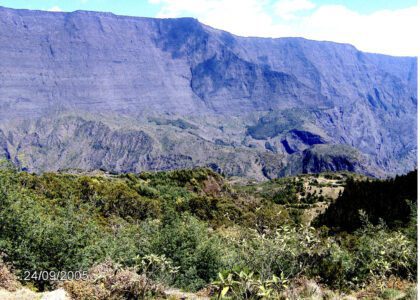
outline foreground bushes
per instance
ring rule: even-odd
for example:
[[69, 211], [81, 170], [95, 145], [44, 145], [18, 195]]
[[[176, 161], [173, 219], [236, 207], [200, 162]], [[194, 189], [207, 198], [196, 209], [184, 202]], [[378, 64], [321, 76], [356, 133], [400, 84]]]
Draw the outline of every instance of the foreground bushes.
[[410, 280], [416, 280], [417, 276], [417, 246], [415, 240], [411, 240], [401, 232], [388, 230], [381, 225], [378, 226], [368, 225], [352, 236], [346, 236], [335, 241], [331, 240], [324, 252], [321, 255], [319, 263], [314, 270], [316, 275], [320, 276], [323, 282], [327, 283], [332, 287], [344, 289], [349, 288], [360, 287], [373, 282], [382, 286], [391, 275]]
[[[0, 170], [0, 252], [6, 253], [5, 260], [14, 266], [20, 276], [22, 271], [90, 270], [96, 279], [83, 282], [65, 282], [66, 290], [76, 298], [92, 294], [99, 295], [97, 299], [161, 296], [163, 286], [172, 286], [195, 291], [213, 283], [217, 294], [235, 297], [278, 297], [286, 292], [289, 285], [304, 277], [340, 290], [357, 289], [372, 285], [382, 288], [390, 277], [413, 282], [417, 279], [417, 262], [416, 219], [414, 214], [402, 225], [389, 228], [382, 222], [372, 225], [366, 216], [358, 217], [363, 226], [352, 233], [329, 234], [328, 228], [315, 228], [295, 224], [288, 212], [280, 205], [270, 200], [267, 204], [253, 197], [251, 191], [246, 199], [230, 187], [226, 187], [221, 177], [208, 170], [193, 170], [162, 173], [128, 174], [110, 178], [69, 175], [46, 174], [38, 176], [6, 169]], [[33, 281], [39, 289], [50, 288], [52, 281]]]
[[154, 299], [164, 297], [164, 291], [162, 285], [153, 281], [144, 274], [138, 274], [136, 269], [123, 268], [109, 260], [93, 267], [89, 270], [88, 279], [84, 281], [67, 281], [63, 283], [63, 287], [72, 298], [76, 300], [83, 300], [87, 299], [100, 300], [115, 299], [113, 300], [134, 299]]
[[289, 280], [303, 275], [314, 278], [319, 278], [319, 281], [337, 289], [343, 289], [360, 288], [372, 282], [383, 283], [391, 276], [395, 276], [409, 280], [417, 280], [417, 247], [416, 240], [411, 240], [400, 231], [392, 231], [381, 225], [375, 226], [368, 224], [353, 235], [345, 235], [338, 237], [332, 237], [324, 236], [313, 228], [303, 226], [299, 227], [283, 226], [273, 232], [266, 232], [261, 234], [254, 230], [243, 231], [238, 235], [228, 239], [232, 255], [225, 265], [229, 266], [225, 274], [241, 271], [247, 272], [252, 271], [263, 282], [275, 276]]
[[162, 254], [171, 259], [173, 264], [180, 267], [179, 272], [174, 281], [175, 285], [191, 290], [197, 290], [203, 287], [218, 275], [217, 274], [221, 267], [221, 250], [222, 246], [217, 235], [211, 235], [207, 226], [193, 217], [184, 214], [184, 216], [167, 221], [153, 239], [155, 253]]

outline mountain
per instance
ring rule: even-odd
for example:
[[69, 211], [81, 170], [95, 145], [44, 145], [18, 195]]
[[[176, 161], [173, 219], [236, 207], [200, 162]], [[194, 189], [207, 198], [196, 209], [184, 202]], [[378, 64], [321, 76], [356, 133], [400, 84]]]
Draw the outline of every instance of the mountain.
[[396, 57], [361, 52], [351, 45], [307, 40], [302, 38], [244, 38], [206, 26], [191, 18], [159, 19], [118, 16], [108, 13], [80, 11], [69, 13], [58, 13], [0, 8], [0, 146], [0, 154], [25, 169], [36, 172], [65, 169], [102, 169], [119, 172], [183, 168], [197, 166], [208, 166], [222, 173], [263, 179], [299, 173], [307, 173], [331, 170], [348, 170], [375, 176], [385, 176], [402, 173], [413, 169], [416, 163], [417, 141], [417, 59], [410, 57]]

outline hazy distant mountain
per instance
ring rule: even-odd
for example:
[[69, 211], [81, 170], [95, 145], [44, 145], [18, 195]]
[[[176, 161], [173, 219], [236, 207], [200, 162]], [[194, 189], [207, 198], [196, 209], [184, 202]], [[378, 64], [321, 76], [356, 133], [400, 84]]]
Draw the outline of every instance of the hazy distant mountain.
[[114, 171], [139, 171], [149, 169], [166, 169], [207, 165], [226, 174], [260, 178], [329, 170], [349, 170], [380, 176], [404, 172], [415, 168], [417, 147], [417, 58], [364, 53], [350, 45], [293, 38], [268, 39], [239, 37], [204, 25], [193, 19], [160, 19], [125, 17], [104, 13], [78, 11], [71, 13], [58, 13], [0, 8], [0, 152], [22, 167], [35, 171], [53, 170], [69, 168], [92, 169], [101, 168]]

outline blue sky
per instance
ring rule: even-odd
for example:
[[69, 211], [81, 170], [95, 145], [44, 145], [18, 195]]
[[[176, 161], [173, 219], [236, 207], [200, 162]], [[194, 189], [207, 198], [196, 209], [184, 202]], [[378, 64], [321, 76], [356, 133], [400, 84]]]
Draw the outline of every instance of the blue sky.
[[149, 1], [145, 0], [74, 0], [0, 0], [0, 6], [3, 6], [13, 8], [21, 8], [46, 10], [57, 7], [64, 11], [87, 10], [112, 12], [117, 14], [139, 16], [153, 17], [160, 11], [160, 5], [151, 4]]
[[[85, 10], [104, 11], [113, 12], [117, 14], [153, 17], [157, 15], [163, 5], [162, 3], [153, 4], [153, 1], [143, 0], [0, 0], [0, 6], [15, 8], [21, 8], [47, 10], [53, 7], [59, 7], [64, 11]], [[343, 5], [352, 10], [362, 13], [371, 13], [378, 10], [406, 8], [416, 5], [416, 0], [314, 0], [312, 2], [318, 5]]]
[[300, 36], [312, 39], [350, 43], [362, 50], [397, 55], [417, 55], [420, 49], [418, 34], [415, 28], [420, 28], [419, 20], [420, 12], [416, 0], [0, 0], [0, 6], [19, 8], [59, 11], [90, 10], [111, 12], [124, 15], [152, 17], [180, 17], [191, 16], [210, 26], [228, 31], [238, 35], [247, 36], [279, 37], [288, 36]]

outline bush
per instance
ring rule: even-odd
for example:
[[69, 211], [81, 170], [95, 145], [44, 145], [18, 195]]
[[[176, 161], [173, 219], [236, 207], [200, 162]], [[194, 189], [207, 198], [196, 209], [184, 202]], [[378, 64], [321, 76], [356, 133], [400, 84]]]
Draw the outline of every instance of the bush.
[[[216, 279], [220, 272], [225, 280], [230, 272], [232, 280], [240, 282], [236, 293], [239, 298], [251, 294], [258, 298], [269, 295], [269, 290], [280, 292], [279, 286], [271, 284], [274, 275], [288, 283], [304, 277], [340, 290], [360, 288], [370, 285], [381, 287], [393, 277], [403, 281], [414, 281], [417, 277], [417, 225], [415, 201], [405, 202], [411, 211], [406, 221], [387, 228], [379, 219], [373, 218], [373, 225], [357, 215], [361, 228], [350, 233], [329, 231], [326, 227], [318, 229], [300, 225], [304, 209], [312, 205], [305, 203], [287, 204], [288, 208], [273, 202], [273, 195], [302, 193], [299, 181], [293, 188], [294, 180], [281, 179], [262, 184], [225, 188], [221, 177], [205, 169], [95, 177], [89, 176], [54, 174], [36, 175], [18, 172], [10, 168], [0, 168], [0, 251], [5, 253], [5, 262], [12, 265], [18, 276], [25, 270], [68, 271], [87, 270], [93, 265], [102, 267], [92, 273], [104, 272], [104, 278], [96, 277], [100, 285], [93, 281], [81, 282], [66, 282], [66, 289], [75, 297], [96, 299], [134, 297], [141, 295], [160, 297], [156, 282], [191, 290], [200, 289]], [[13, 282], [11, 274], [0, 264], [0, 281]], [[35, 285], [41, 289], [51, 286], [51, 282], [36, 281]], [[300, 293], [310, 295], [312, 283]], [[363, 183], [364, 188], [370, 187], [370, 183]], [[391, 181], [393, 193], [397, 191]]]
[[300, 274], [305, 273], [315, 261], [317, 257], [315, 254], [318, 250], [321, 244], [321, 240], [313, 228], [307, 227], [294, 227], [283, 225], [276, 230], [262, 233], [252, 230], [244, 231], [240, 235], [230, 239], [236, 254], [236, 259], [233, 260], [234, 265], [230, 265], [230, 269], [251, 270], [258, 274], [262, 280], [268, 280], [274, 275], [284, 274], [285, 278], [288, 279]]
[[[0, 239], [0, 248], [8, 255], [7, 260], [20, 270], [76, 270], [87, 268], [101, 257], [101, 251], [94, 246], [103, 236], [101, 228], [80, 209], [76, 212], [76, 208], [67, 207], [67, 209], [50, 207], [23, 193], [12, 192], [8, 194], [7, 199], [0, 204], [0, 218], [1, 222]], [[39, 288], [44, 289], [45, 282], [37, 282]]]
[[141, 197], [135, 190], [130, 188], [123, 182], [118, 181], [114, 182], [109, 182], [99, 194], [99, 201], [101, 202], [100, 206], [102, 211], [105, 216], [116, 215], [126, 218], [131, 218], [140, 220], [145, 219], [148, 217], [156, 218], [160, 213], [160, 205], [158, 200]]
[[297, 194], [298, 190], [295, 188], [299, 188], [299, 186], [294, 186], [297, 184], [293, 183], [287, 183], [286, 185], [276, 192], [273, 196], [273, 201], [278, 204], [292, 204], [297, 203], [299, 199]]
[[400, 231], [389, 231], [382, 225], [375, 226], [368, 225], [357, 233], [356, 257], [358, 274], [362, 280], [364, 275], [382, 280], [392, 275], [395, 275], [402, 278], [417, 279], [417, 246], [411, 241]]
[[4, 289], [8, 291], [13, 292], [17, 290], [20, 286], [20, 284], [18, 281], [17, 277], [10, 271], [9, 267], [6, 264], [5, 265], [0, 256], [0, 289]]
[[401, 231], [391, 231], [382, 225], [375, 226], [368, 224], [353, 235], [345, 235], [338, 239], [339, 243], [331, 239], [321, 256], [319, 262], [312, 275], [317, 275], [326, 283], [336, 288], [353, 288], [362, 286], [370, 282], [384, 284], [387, 278], [394, 276], [411, 280], [416, 280], [417, 276], [417, 246], [415, 242], [411, 241]]
[[334, 240], [330, 240], [327, 244], [325, 250], [320, 253], [318, 264], [315, 265], [313, 270], [309, 273], [314, 276], [319, 276], [322, 282], [338, 289], [345, 289], [350, 287], [354, 287], [353, 280], [359, 280], [356, 274], [356, 261], [353, 253], [344, 247], [339, 246]]
[[138, 275], [134, 269], [123, 268], [111, 261], [107, 261], [93, 267], [89, 270], [88, 279], [85, 281], [68, 281], [64, 282], [63, 287], [71, 296], [74, 300], [83, 300], [88, 299], [103, 300], [112, 299], [116, 300], [133, 299], [154, 299], [165, 296], [163, 286], [152, 281], [144, 275]]
[[213, 286], [217, 292], [217, 299], [223, 298], [227, 295], [229, 295], [229, 299], [280, 299], [283, 291], [287, 286], [288, 281], [282, 276], [280, 277], [274, 276], [270, 279], [262, 280], [264, 279], [258, 279], [258, 276], [255, 276], [253, 272], [248, 272], [250, 273], [242, 271], [230, 273], [225, 276], [221, 273], [218, 274], [219, 279], [213, 282]]
[[[133, 238], [139, 235], [138, 231], [139, 226], [128, 224], [117, 218], [110, 219], [106, 227], [95, 209], [88, 204], [74, 201], [70, 198], [66, 203], [54, 201], [45, 198], [19, 186], [18, 174], [13, 172], [6, 175], [0, 174], [1, 187], [0, 200], [0, 249], [7, 254], [7, 262], [12, 263], [15, 268], [21, 271], [27, 270], [31, 271], [42, 270], [48, 271], [81, 270], [86, 270], [95, 263], [103, 260], [107, 257], [111, 257], [128, 264], [137, 253], [139, 243]], [[42, 290], [51, 283], [47, 281], [35, 281], [36, 286]]]
[[170, 219], [162, 227], [158, 234], [154, 244], [154, 253], [162, 254], [171, 259], [174, 265], [179, 267], [179, 271], [174, 282], [174, 285], [191, 290], [198, 290], [215, 278], [220, 267], [220, 243], [216, 235], [211, 237], [206, 225], [190, 215], [184, 215], [179, 218]]

